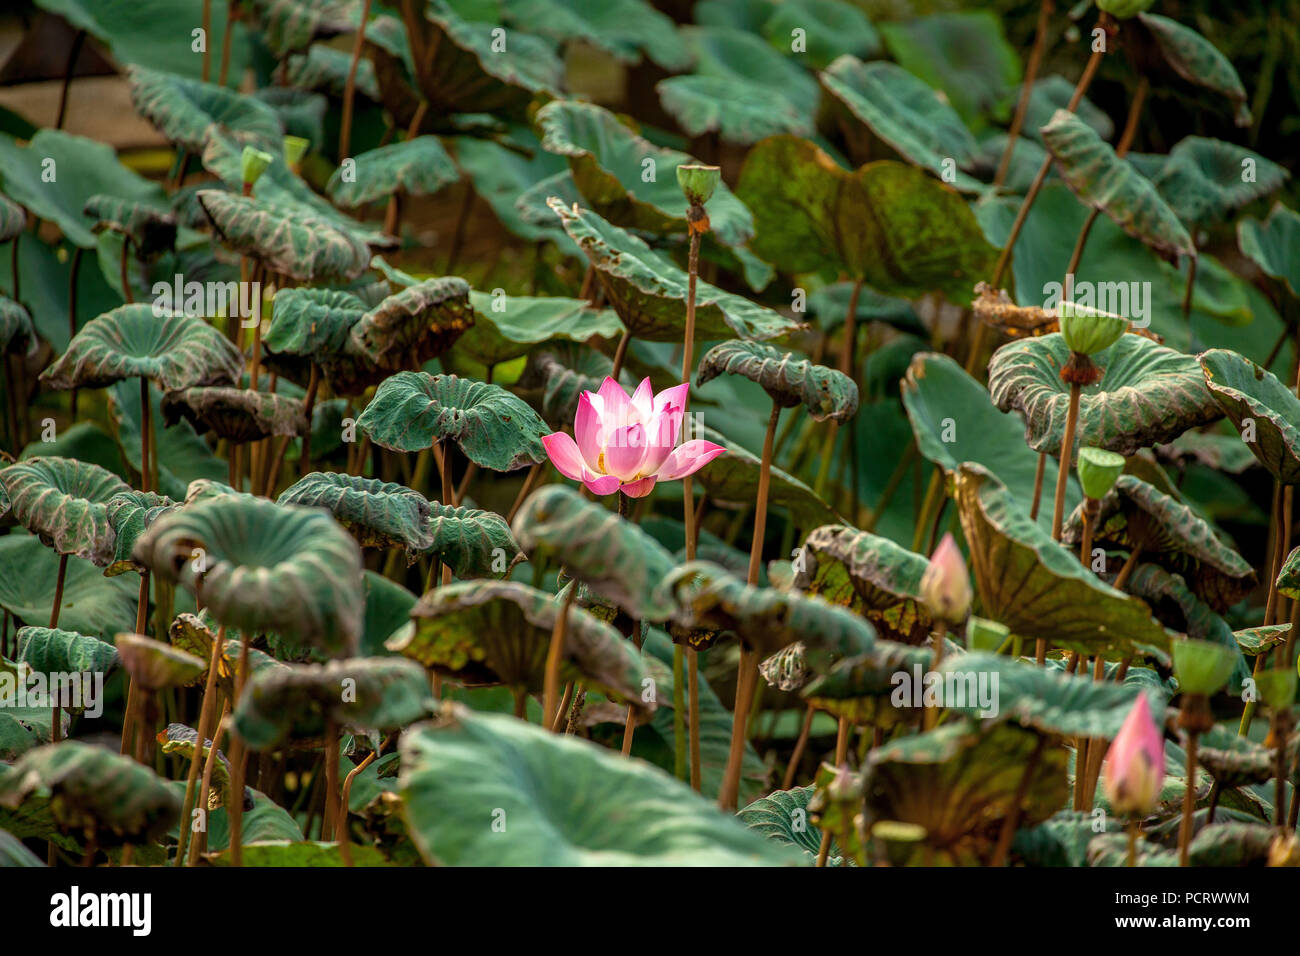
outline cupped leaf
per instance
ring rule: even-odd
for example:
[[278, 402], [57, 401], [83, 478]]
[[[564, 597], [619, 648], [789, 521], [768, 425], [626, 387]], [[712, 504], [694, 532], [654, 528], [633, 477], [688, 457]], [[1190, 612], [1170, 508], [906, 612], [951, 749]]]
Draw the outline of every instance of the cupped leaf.
[[852, 418], [858, 410], [858, 389], [856, 383], [845, 374], [761, 342], [734, 341], [720, 343], [709, 350], [701, 359], [695, 382], [699, 387], [722, 374], [740, 375], [761, 386], [778, 406], [785, 408], [803, 405], [812, 419], [819, 421], [831, 420], [842, 423]]
[[97, 194], [88, 199], [83, 210], [84, 214], [95, 221], [94, 232], [112, 230], [129, 237], [133, 244], [132, 251], [139, 258], [151, 261], [175, 246], [177, 227], [175, 213], [141, 202]]
[[159, 641], [137, 634], [121, 633], [116, 636], [116, 649], [124, 667], [138, 685], [154, 691], [172, 687], [183, 687], [196, 683], [206, 670], [205, 662], [193, 654]]
[[1206, 385], [1215, 401], [1239, 432], [1253, 438], [1245, 443], [1260, 462], [1276, 478], [1286, 485], [1300, 483], [1300, 402], [1292, 391], [1269, 371], [1236, 352], [1223, 349], [1210, 349], [1198, 357]]
[[1242, 219], [1237, 226], [1238, 243], [1242, 253], [1252, 260], [1265, 274], [1285, 282], [1293, 296], [1300, 295], [1300, 257], [1293, 252], [1300, 244], [1300, 214], [1277, 202], [1262, 222], [1252, 218]]
[[722, 142], [749, 145], [774, 134], [809, 135], [813, 132], [812, 120], [794, 104], [769, 89], [731, 76], [683, 75], [661, 80], [656, 86], [663, 108], [689, 136], [698, 138], [714, 132]]
[[1074, 114], [1059, 109], [1041, 132], [1046, 146], [1055, 159], [1062, 178], [1083, 202], [1105, 214], [1130, 235], [1140, 240], [1161, 255], [1171, 260], [1183, 255], [1196, 256], [1196, 250], [1192, 239], [1174, 211], [1167, 205], [1151, 182], [1100, 138], [1096, 132]]
[[[1098, 514], [1092, 519], [1094, 540], [1101, 545], [1112, 544], [1131, 550], [1138, 547], [1150, 559], [1185, 577], [1194, 589], [1221, 613], [1246, 596], [1257, 584], [1256, 572], [1233, 548], [1221, 540], [1209, 523], [1188, 506], [1133, 475], [1121, 475], [1110, 492], [1101, 500]], [[1081, 505], [1068, 519], [1061, 539], [1067, 544], [1077, 544], [1083, 536], [1083, 517]]]
[[1276, 580], [1276, 587], [1279, 594], [1296, 599], [1300, 599], [1300, 547], [1296, 547], [1286, 558]]
[[1073, 555], [1028, 518], [1023, 507], [986, 469], [967, 463], [956, 472], [956, 500], [963, 530], [970, 547], [970, 560], [984, 616], [1006, 625], [1012, 633], [1026, 638], [1045, 639], [1058, 646], [1088, 654], [1121, 657], [1143, 652], [1144, 648], [1168, 649], [1168, 636], [1142, 601], [1104, 584]]
[[920, 582], [929, 564], [928, 559], [905, 549], [886, 538], [842, 525], [826, 525], [815, 529], [808, 535], [796, 560], [795, 586], [835, 604], [845, 606], [865, 616], [885, 638], [911, 644], [923, 643], [931, 632], [932, 618], [921, 596]]
[[133, 64], [127, 70], [132, 102], [138, 112], [156, 126], [169, 141], [194, 154], [201, 156], [215, 130], [234, 137], [238, 142], [269, 151], [278, 148], [284, 134], [279, 118], [271, 107], [255, 98], [224, 87]]
[[1144, 12], [1135, 19], [1145, 28], [1156, 47], [1163, 62], [1186, 81], [1222, 94], [1232, 102], [1235, 108], [1234, 122], [1239, 126], [1249, 126], [1251, 119], [1246, 92], [1231, 62], [1208, 41], [1195, 30], [1166, 17]]
[[128, 378], [147, 378], [166, 389], [178, 389], [196, 385], [222, 384], [236, 381], [243, 368], [243, 357], [224, 335], [201, 319], [178, 313], [156, 315], [150, 304], [125, 304], [90, 321], [74, 336], [64, 354], [42, 374], [42, 382], [55, 389], [100, 388]]
[[594, 337], [615, 338], [622, 333], [617, 315], [610, 309], [593, 309], [586, 300], [561, 297], [534, 297], [484, 293], [471, 290], [469, 299], [475, 311], [476, 323], [457, 341], [458, 348], [485, 365], [491, 366], [532, 353], [538, 344], [555, 340], [584, 342]]
[[331, 517], [315, 509], [286, 507], [249, 496], [226, 495], [205, 500], [159, 518], [137, 541], [133, 556], [163, 579], [183, 584], [221, 622], [249, 634], [271, 631], [294, 643], [310, 645], [333, 655], [357, 647], [364, 607], [359, 546]]
[[[1263, 784], [1272, 777], [1276, 767], [1277, 754], [1275, 749], [1265, 747], [1220, 725], [1216, 725], [1199, 736], [1198, 762], [1215, 780], [1221, 789]], [[1287, 743], [1288, 759], [1292, 759], [1300, 742], [1300, 736], [1292, 734]]]
[[[699, 162], [689, 155], [654, 145], [628, 128], [613, 113], [598, 106], [574, 100], [556, 100], [539, 110], [535, 118], [543, 149], [567, 157], [578, 190], [596, 212], [619, 227], [660, 234], [687, 233], [686, 203], [673, 173], [678, 166]], [[741, 246], [754, 234], [753, 220], [748, 210], [725, 185], [720, 185], [707, 206], [711, 230], [724, 245]], [[648, 182], [643, 175], [646, 168], [655, 169], [655, 176]]]
[[[390, 641], [387, 647], [467, 686], [505, 685], [520, 694], [541, 692], [544, 688], [548, 648], [563, 602], [553, 595], [516, 582], [458, 582], [431, 591], [411, 610], [414, 628]], [[561, 659], [561, 680], [577, 680], [592, 689], [628, 702], [643, 716], [654, 708], [642, 700], [641, 689], [647, 673], [634, 646], [609, 625], [579, 607], [570, 607]]]
[[756, 235], [750, 246], [757, 255], [784, 270], [798, 273], [832, 268], [848, 272], [882, 293], [912, 297], [937, 289], [956, 302], [969, 301], [973, 285], [991, 270], [996, 254], [961, 196], [921, 170], [891, 161], [872, 162], [853, 172], [842, 168], [813, 142], [783, 135], [766, 140], [748, 153], [736, 193], [753, 210]]
[[[949, 164], [967, 168], [973, 164], [977, 150], [976, 140], [942, 94], [902, 67], [883, 61], [866, 63], [846, 54], [835, 60], [820, 77], [825, 88], [878, 137], [905, 159], [935, 176], [942, 177]], [[982, 191], [984, 185], [971, 177], [953, 170], [956, 175], [954, 185], [964, 192]]]
[[458, 180], [461, 173], [436, 136], [424, 135], [371, 150], [354, 157], [355, 166], [345, 178], [343, 167], [333, 173], [325, 189], [334, 202], [345, 207], [356, 207], [400, 193], [411, 196], [429, 195]]
[[[448, 865], [742, 865], [798, 863], [802, 855], [753, 833], [667, 774], [641, 761], [623, 759], [589, 742], [553, 733], [507, 716], [475, 712], [455, 704], [447, 704], [439, 722], [416, 727], [402, 737], [399, 785], [410, 833], [426, 862]], [[487, 805], [504, 811], [513, 835], [507, 842], [477, 823]]]
[[319, 366], [337, 394], [363, 390], [365, 381], [373, 375], [371, 363], [350, 350], [350, 335], [353, 327], [367, 311], [367, 303], [353, 293], [344, 290], [297, 287], [279, 290], [275, 295], [272, 320], [263, 337], [264, 360], [268, 368], [300, 382], [307, 382], [311, 365]]
[[313, 472], [281, 492], [277, 504], [324, 508], [365, 547], [399, 547], [406, 550], [409, 562], [433, 545], [433, 536], [429, 527], [431, 506], [423, 495], [402, 485], [377, 479], [332, 472]]
[[[117, 632], [132, 630], [136, 617], [137, 584], [123, 578], [106, 577], [89, 561], [70, 556], [66, 567], [64, 594], [58, 622], [66, 628], [110, 640]], [[0, 538], [0, 606], [22, 621], [48, 622], [54, 601], [59, 557], [41, 543], [36, 535], [10, 534]]]
[[424, 553], [435, 556], [451, 568], [456, 577], [464, 579], [507, 573], [520, 556], [520, 550], [505, 519], [493, 512], [463, 507], [454, 507], [431, 501], [428, 528], [432, 542]]
[[103, 567], [113, 559], [113, 534], [105, 506], [114, 495], [131, 490], [119, 477], [96, 465], [59, 457], [33, 457], [0, 469], [0, 484], [7, 496], [7, 501], [0, 501], [1, 514], [10, 513], [14, 521], [40, 537], [41, 542], [61, 554], [76, 555]]
[[1170, 152], [1163, 166], [1152, 180], [1159, 193], [1184, 222], [1208, 227], [1227, 218], [1238, 209], [1281, 188], [1289, 177], [1287, 170], [1254, 152], [1232, 143], [1190, 135], [1179, 142]]
[[356, 423], [375, 444], [397, 451], [417, 451], [429, 448], [436, 441], [453, 441], [478, 465], [496, 471], [511, 471], [546, 459], [540, 436], [549, 434], [549, 428], [522, 400], [498, 386], [455, 376], [405, 371], [391, 376], [380, 385]]
[[543, 551], [559, 561], [571, 576], [587, 584], [593, 591], [623, 608], [636, 617], [652, 621], [665, 619], [673, 613], [675, 605], [658, 587], [676, 563], [667, 550], [645, 532], [566, 485], [550, 485], [535, 492], [521, 505], [511, 527], [520, 547], [531, 556]]
[[[689, 276], [664, 255], [650, 248], [645, 242], [593, 213], [553, 198], [547, 202], [560, 219], [565, 230], [594, 266], [611, 304], [630, 333], [640, 339], [655, 341], [681, 341], [685, 331], [684, 314]], [[783, 337], [799, 330], [802, 324], [747, 299], [699, 281], [696, 292], [696, 332], [698, 341], [736, 337], [764, 340]]]
[[308, 430], [301, 400], [280, 394], [226, 386], [194, 386], [169, 392], [163, 396], [161, 409], [166, 425], [172, 425], [184, 417], [200, 435], [210, 430], [220, 437], [235, 443], [245, 443], [273, 436], [300, 436]]
[[424, 280], [387, 297], [359, 319], [350, 331], [350, 350], [364, 356], [375, 368], [374, 378], [381, 378], [387, 374], [420, 365], [448, 350], [474, 322], [475, 314], [469, 300], [469, 285], [460, 277], [441, 277]]
[[101, 844], [152, 840], [164, 834], [180, 815], [181, 801], [173, 789], [150, 769], [107, 749], [72, 739], [31, 750], [15, 763], [11, 772], [0, 778], [0, 806], [13, 809], [31, 798], [49, 799], [49, 811], [56, 826], [65, 833], [94, 833]]
[[[1189, 429], [1217, 420], [1221, 413], [1198, 370], [1196, 359], [1139, 335], [1125, 334], [1111, 347], [1091, 357], [1104, 374], [1098, 384], [1082, 387], [1075, 441], [1081, 446], [1099, 447], [1128, 456], [1143, 447], [1167, 443]], [[1025, 419], [1024, 441], [1036, 451], [1055, 455], [1060, 452], [1068, 409], [1070, 386], [1060, 378], [1071, 352], [1059, 332], [1007, 343], [994, 354], [989, 364], [989, 392], [995, 404], [1003, 411], [1018, 410]]]
[[302, 741], [318, 739], [325, 733], [327, 722], [357, 730], [382, 731], [400, 728], [427, 715], [432, 702], [424, 670], [412, 661], [392, 657], [336, 660], [324, 665], [295, 665], [265, 669], [252, 675], [233, 714], [233, 729], [252, 749], [263, 750], [288, 740]]

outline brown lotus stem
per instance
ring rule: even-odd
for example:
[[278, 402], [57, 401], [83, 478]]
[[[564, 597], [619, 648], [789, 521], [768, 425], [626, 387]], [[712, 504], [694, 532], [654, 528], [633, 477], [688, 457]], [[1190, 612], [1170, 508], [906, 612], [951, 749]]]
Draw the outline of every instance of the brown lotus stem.
[[[223, 652], [226, 629], [224, 624], [219, 626], [212, 648], [201, 708], [196, 743], [190, 766], [179, 829], [178, 847], [174, 865], [179, 866], [183, 865], [187, 840], [192, 828], [192, 812], [194, 808], [195, 793], [202, 748], [209, 732], [216, 697], [215, 678]], [[207, 812], [205, 805], [203, 813]]]
[[400, 191], [395, 191], [390, 197], [386, 206], [383, 230], [385, 234], [396, 237], [400, 239], [401, 197]]
[[[205, 760], [198, 800], [206, 815], [211, 804], [210, 800], [212, 776], [218, 757], [221, 742], [230, 712], [227, 701], [218, 720]], [[202, 832], [192, 840], [186, 865], [190, 867], [197, 865], [199, 856], [207, 850], [208, 829], [206, 825]], [[202, 750], [203, 737], [196, 744]]]
[[55, 129], [63, 130], [71, 84], [82, 47], [86, 37], [85, 29], [77, 31], [72, 42], [66, 62], [62, 82], [56, 120]]
[[347, 817], [349, 812], [350, 794], [354, 780], [361, 773], [379, 756], [379, 750], [374, 750], [349, 772], [344, 781], [340, 800], [341, 810], [341, 822], [338, 828], [338, 848], [344, 866], [349, 867], [353, 866], [351, 840], [347, 822]]
[[857, 277], [853, 284], [844, 320], [844, 340], [839, 363], [839, 370], [856, 381], [854, 372], [856, 344], [856, 314], [863, 281], [862, 277]]
[[324, 740], [325, 752], [325, 810], [323, 815], [321, 840], [333, 839], [339, 826], [339, 781], [338, 776], [340, 740], [338, 725], [330, 715], [326, 720]]
[[571, 581], [560, 611], [554, 623], [546, 660], [546, 665], [543, 688], [543, 726], [553, 726], [557, 721], [557, 702], [559, 691], [559, 673], [565, 645], [569, 613], [577, 594], [578, 581]]
[[541, 469], [541, 463], [535, 463], [529, 470], [517, 496], [508, 513], [506, 520], [508, 524], [512, 523], [517, 512], [528, 495]]
[[1059, 466], [1054, 499], [1052, 527], [1052, 536], [1055, 541], [1061, 541], [1066, 491], [1070, 469], [1072, 464], [1075, 435], [1078, 419], [1081, 394], [1081, 386], [1076, 382], [1070, 384], [1069, 402], [1061, 449]]
[[1032, 90], [1041, 62], [1045, 50], [1051, 15], [1055, 7], [1054, 0], [1042, 0], [1034, 40], [1013, 119], [1009, 129], [1007, 142], [993, 181], [993, 187], [999, 187], [1004, 183], [1011, 161], [1015, 145], [1022, 127], [1031, 97]]
[[57, 573], [55, 593], [51, 613], [49, 625], [50, 629], [57, 628], [62, 604], [68, 559], [68, 553], [61, 554]]
[[[689, 748], [698, 748], [698, 707], [692, 705], [686, 713], [687, 688], [682, 684], [686, 650], [675, 642], [673, 649], [673, 670], [674, 676], [673, 699], [674, 773], [680, 779], [685, 779]], [[691, 227], [688, 256], [688, 279], [681, 373], [681, 382], [690, 383], [694, 372], [695, 320], [700, 246], [703, 230]], [[692, 478], [688, 475], [682, 481], [685, 558], [689, 562], [695, 560], [697, 531]], [[692, 223], [708, 220], [701, 205], [692, 204], [688, 216]], [[683, 423], [688, 422], [689, 387], [683, 405]], [[692, 771], [691, 780], [698, 781], [698, 775]]]
[[552, 733], [557, 733], [561, 732], [561, 725], [570, 708], [575, 691], [575, 681], [570, 681], [566, 683], [564, 692], [551, 727]]
[[1187, 775], [1179, 834], [1179, 852], [1180, 866], [1185, 867], [1189, 866], [1189, 847], [1192, 837], [1193, 823], [1196, 794], [1196, 777], [1198, 741], [1198, 732], [1189, 729], [1187, 735], [1186, 758]]
[[702, 776], [699, 713], [699, 669], [698, 652], [693, 648], [689, 648], [687, 652], [689, 703], [688, 728], [690, 767], [690, 778], [692, 789], [699, 793], [702, 789]]
[[1194, 252], [1190, 257], [1189, 269], [1182, 304], [1182, 313], [1185, 321], [1190, 321], [1190, 315], [1194, 292], [1194, 288], [1198, 264], [1198, 257]]
[[467, 180], [453, 233], [446, 270], [446, 274], [450, 275], [454, 274], [463, 242], [465, 230], [475, 203], [476, 193], [471, 182]]
[[308, 385], [303, 408], [307, 431], [303, 434], [300, 465], [300, 476], [305, 476], [310, 470], [312, 417], [320, 382], [320, 368], [314, 361], [311, 365]]
[[796, 774], [809, 738], [815, 712], [815, 708], [809, 703], [806, 708], [799, 735], [792, 753], [783, 782], [782, 789], [787, 791], [793, 787]]
[[1136, 867], [1137, 863], [1138, 848], [1139, 824], [1138, 820], [1135, 819], [1130, 821], [1127, 827], [1127, 856], [1126, 865], [1129, 867]]
[[1004, 821], [990, 861], [990, 867], [1000, 868], [1005, 865], [1021, 815], [1021, 810], [1033, 776], [1037, 769], [1047, 738], [1040, 735], [1034, 749], [1029, 757]]
[[[124, 755], [129, 753], [127, 748], [132, 739], [132, 731], [135, 719], [134, 708], [137, 689], [133, 677], [128, 673], [128, 691], [119, 752]], [[137, 612], [135, 626], [135, 633], [147, 636], [147, 618], [150, 576], [149, 570], [141, 571], [137, 603]]]
[[[841, 716], [838, 721], [835, 757], [835, 765], [837, 769], [844, 765], [847, 755], [850, 727], [847, 717]], [[818, 867], [825, 867], [828, 861], [831, 839], [830, 831], [826, 826], [822, 826], [821, 840], [816, 865]]]
[[631, 331], [625, 328], [617, 345], [615, 353], [613, 357], [610, 377], [617, 381], [621, 373], [629, 345], [631, 336]]
[[338, 154], [340, 162], [350, 156], [349, 152], [356, 82], [356, 76], [364, 42], [365, 32], [372, 0], [363, 0], [359, 23], [355, 36], [349, 68], [344, 90]]
[[1133, 571], [1142, 552], [1142, 547], [1139, 545], [1135, 545], [1118, 574], [1113, 585], [1117, 590], [1123, 590]]
[[1085, 497], [1084, 507], [1082, 513], [1082, 538], [1080, 548], [1080, 560], [1085, 568], [1089, 568], [1093, 546], [1095, 527], [1099, 515], [1100, 505], [1100, 500]]
[[584, 687], [579, 686], [575, 692], [573, 704], [569, 714], [568, 720], [564, 731], [565, 735], [571, 736], [575, 734], [581, 720], [586, 698], [586, 691]]
[[223, 37], [222, 53], [218, 81], [218, 85], [226, 87], [228, 77], [232, 45], [232, 36], [235, 24], [239, 19], [239, 7], [238, 0], [228, 0], [227, 7], [227, 22]]
[[[949, 626], [947, 621], [941, 619], [935, 621], [933, 636], [934, 642], [934, 651], [930, 670], [937, 670], [944, 658], [945, 644]], [[925, 730], [933, 729], [936, 725], [939, 712], [939, 708], [926, 706], [923, 717], [923, 726]]]

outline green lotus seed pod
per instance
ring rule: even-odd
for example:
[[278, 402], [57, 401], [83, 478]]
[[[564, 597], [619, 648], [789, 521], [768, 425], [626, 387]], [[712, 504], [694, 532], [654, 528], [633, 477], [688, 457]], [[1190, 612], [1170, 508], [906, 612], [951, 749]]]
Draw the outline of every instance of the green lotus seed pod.
[[1149, 9], [1153, 4], [1155, 0], [1097, 0], [1097, 5], [1100, 10], [1110, 14], [1117, 19], [1128, 19]]
[[1006, 641], [1009, 636], [1010, 632], [1008, 627], [998, 622], [977, 617], [972, 615], [967, 621], [967, 649], [971, 651], [985, 651], [996, 652]]
[[310, 141], [304, 138], [295, 136], [286, 136], [284, 140], [284, 155], [286, 163], [295, 170], [310, 146]]
[[1238, 656], [1232, 649], [1216, 643], [1193, 639], [1174, 641], [1172, 648], [1174, 672], [1183, 693], [1210, 695], [1215, 693], [1223, 687], [1231, 676]]
[[1278, 710], [1288, 709], [1294, 704], [1297, 690], [1297, 673], [1288, 667], [1264, 670], [1255, 676], [1256, 686], [1261, 700], [1271, 708]]
[[1114, 452], [1094, 447], [1086, 447], [1079, 450], [1077, 469], [1079, 480], [1085, 495], [1094, 500], [1104, 497], [1110, 490], [1125, 467], [1125, 457]]
[[271, 164], [274, 158], [271, 154], [251, 146], [245, 146], [241, 158], [241, 174], [243, 183], [247, 186], [253, 185]]
[[693, 205], [703, 206], [712, 196], [721, 179], [720, 167], [697, 164], [678, 165], [676, 172], [679, 185], [689, 202]]
[[1129, 324], [1126, 318], [1067, 302], [1061, 302], [1059, 309], [1060, 331], [1068, 347], [1074, 352], [1085, 355], [1093, 355], [1110, 347], [1124, 334]]

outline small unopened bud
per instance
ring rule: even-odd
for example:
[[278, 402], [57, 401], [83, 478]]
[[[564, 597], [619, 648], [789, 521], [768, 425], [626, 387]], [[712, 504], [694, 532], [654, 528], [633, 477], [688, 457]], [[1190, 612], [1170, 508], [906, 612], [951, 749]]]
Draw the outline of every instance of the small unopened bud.
[[1086, 447], [1079, 450], [1077, 467], [1079, 480], [1086, 498], [1097, 500], [1103, 498], [1111, 489], [1125, 466], [1125, 458], [1117, 453], [1099, 448]]
[[1144, 815], [1155, 808], [1163, 785], [1165, 761], [1163, 738], [1153, 719], [1145, 693], [1140, 693], [1107, 753], [1103, 783], [1104, 790], [1113, 812], [1123, 815]]
[[920, 588], [922, 600], [935, 617], [951, 623], [956, 623], [965, 619], [969, 611], [973, 596], [966, 564], [951, 533], [947, 533], [931, 557], [929, 564], [922, 577]]

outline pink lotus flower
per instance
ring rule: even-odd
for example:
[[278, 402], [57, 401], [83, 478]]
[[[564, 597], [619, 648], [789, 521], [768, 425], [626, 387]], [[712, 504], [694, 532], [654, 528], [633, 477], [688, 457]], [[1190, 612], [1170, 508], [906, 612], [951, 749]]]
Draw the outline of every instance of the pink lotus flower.
[[934, 616], [951, 623], [957, 623], [965, 619], [969, 611], [973, 598], [968, 571], [960, 550], [951, 533], [946, 533], [931, 557], [920, 583], [920, 590], [923, 601]]
[[726, 450], [721, 446], [699, 438], [677, 445], [690, 383], [674, 386], [654, 395], [649, 378], [644, 379], [630, 398], [614, 378], [606, 377], [598, 392], [585, 391], [580, 397], [574, 424], [575, 438], [563, 432], [555, 432], [541, 439], [554, 466], [565, 476], [581, 482], [596, 495], [607, 495], [619, 490], [630, 497], [642, 497], [650, 493], [658, 480], [677, 480], [694, 473]]
[[1163, 738], [1152, 717], [1146, 695], [1140, 693], [1108, 751], [1105, 764], [1104, 790], [1113, 812], [1127, 815], [1148, 813], [1156, 806], [1164, 779], [1165, 761]]

